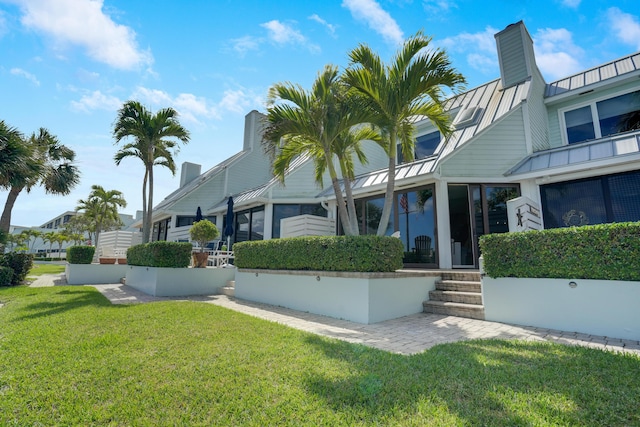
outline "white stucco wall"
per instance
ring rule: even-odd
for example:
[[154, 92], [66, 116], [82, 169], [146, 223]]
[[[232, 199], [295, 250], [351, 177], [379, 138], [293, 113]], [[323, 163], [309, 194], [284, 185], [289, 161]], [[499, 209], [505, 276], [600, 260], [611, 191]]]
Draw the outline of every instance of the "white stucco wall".
[[122, 264], [67, 264], [65, 268], [65, 273], [67, 284], [72, 285], [103, 284], [112, 284], [119, 283], [126, 275], [128, 265]]
[[[617, 338], [636, 340], [640, 340], [640, 282], [569, 279], [494, 278], [484, 277], [482, 281], [482, 289], [486, 320], [522, 325], [531, 326]], [[576, 286], [570, 285], [572, 281]]]
[[129, 266], [126, 272], [126, 284], [136, 289], [153, 296], [178, 296], [201, 295], [214, 295], [219, 293], [218, 288], [225, 286], [229, 280], [233, 280], [236, 272], [236, 268], [168, 268]]
[[280, 306], [302, 311], [368, 324], [421, 312], [423, 301], [428, 299], [428, 291], [435, 289], [435, 278], [413, 273], [349, 273], [327, 272], [288, 272], [241, 269], [236, 273], [235, 294], [236, 298]]

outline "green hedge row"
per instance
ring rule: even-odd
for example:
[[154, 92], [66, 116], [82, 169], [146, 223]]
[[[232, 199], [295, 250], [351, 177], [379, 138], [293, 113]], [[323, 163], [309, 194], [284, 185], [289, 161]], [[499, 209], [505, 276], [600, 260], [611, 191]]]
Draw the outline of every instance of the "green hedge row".
[[313, 236], [311, 237], [302, 237], [242, 242], [234, 244], [235, 265], [240, 268], [283, 270], [342, 271], [359, 272], [392, 272], [403, 267], [403, 246], [399, 239], [393, 237], [363, 236]]
[[155, 267], [184, 268], [189, 266], [191, 260], [192, 244], [187, 242], [177, 242], [157, 241], [144, 244], [134, 245], [127, 250], [127, 261], [128, 265]]
[[13, 275], [8, 285], [14, 286], [19, 285], [24, 281], [29, 271], [33, 265], [33, 254], [10, 252], [0, 257], [0, 266], [9, 268], [13, 271]]
[[480, 239], [480, 246], [486, 274], [491, 277], [569, 278], [586, 279], [640, 281], [640, 222], [618, 223], [514, 233], [484, 235]]
[[91, 264], [93, 257], [95, 253], [95, 246], [72, 246], [67, 249], [67, 259], [70, 264]]

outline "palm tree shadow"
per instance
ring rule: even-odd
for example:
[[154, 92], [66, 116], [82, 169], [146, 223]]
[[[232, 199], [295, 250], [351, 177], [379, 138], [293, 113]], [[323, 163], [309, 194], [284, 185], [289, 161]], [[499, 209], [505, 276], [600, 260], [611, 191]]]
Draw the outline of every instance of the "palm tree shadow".
[[[335, 377], [311, 366], [306, 375], [305, 384], [308, 391], [318, 396], [336, 411], [344, 410], [345, 406], [361, 414], [365, 422], [389, 421], [389, 414], [397, 414], [400, 407], [407, 414], [418, 414], [426, 407], [438, 405], [445, 408], [447, 416], [470, 425], [530, 425], [548, 422], [549, 418], [561, 423], [604, 425], [612, 421], [606, 418], [597, 421], [611, 404], [620, 405], [622, 424], [637, 422], [640, 418], [625, 414], [623, 408], [634, 408], [636, 400], [640, 398], [640, 389], [630, 381], [620, 385], [619, 369], [628, 370], [630, 376], [640, 368], [640, 359], [610, 352], [602, 352], [594, 358], [594, 353], [600, 350], [546, 343], [504, 340], [477, 340], [438, 345], [420, 354], [405, 356], [315, 336], [309, 336], [306, 341], [329, 357], [349, 366], [349, 376]], [[580, 386], [566, 386], [570, 380], [580, 381]], [[522, 411], [522, 399], [527, 401], [529, 411]], [[584, 387], [589, 388], [591, 394], [583, 394]], [[574, 404], [560, 405], [566, 401]], [[556, 372], [567, 372], [566, 376]]]
[[[35, 302], [24, 307], [25, 314], [15, 319], [20, 320], [32, 319], [50, 316], [81, 308], [88, 306], [103, 307], [111, 307], [112, 305], [108, 299], [98, 292], [93, 289], [85, 288], [76, 288], [72, 289], [62, 289], [52, 295], [52, 301]], [[65, 296], [60, 301], [56, 301], [55, 295]]]

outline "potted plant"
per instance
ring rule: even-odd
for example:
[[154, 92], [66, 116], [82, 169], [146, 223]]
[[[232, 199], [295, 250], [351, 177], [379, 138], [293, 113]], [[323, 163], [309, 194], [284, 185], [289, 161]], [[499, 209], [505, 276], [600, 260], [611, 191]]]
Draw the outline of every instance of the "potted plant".
[[191, 239], [199, 244], [201, 252], [193, 254], [194, 263], [194, 267], [201, 268], [207, 267], [208, 253], [204, 252], [204, 249], [208, 242], [218, 237], [220, 233], [215, 224], [208, 220], [204, 219], [193, 224], [190, 230]]

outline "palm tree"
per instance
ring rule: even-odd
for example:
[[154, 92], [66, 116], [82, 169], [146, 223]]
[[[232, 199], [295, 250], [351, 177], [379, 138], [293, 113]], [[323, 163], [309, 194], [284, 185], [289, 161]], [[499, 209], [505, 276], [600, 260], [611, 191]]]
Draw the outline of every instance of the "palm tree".
[[18, 196], [25, 188], [28, 192], [35, 186], [42, 185], [47, 193], [59, 195], [68, 195], [79, 182], [79, 171], [73, 163], [75, 158], [75, 152], [59, 142], [57, 138], [49, 133], [48, 129], [40, 128], [39, 132], [32, 134], [28, 140], [24, 140], [23, 144], [27, 147], [28, 151], [22, 167], [13, 170], [13, 174], [8, 177], [1, 178], [0, 186], [10, 189], [6, 200], [5, 205], [0, 221], [0, 229], [8, 233], [11, 220], [11, 212]]
[[449, 119], [443, 107], [444, 98], [443, 91], [446, 88], [456, 91], [462, 88], [466, 79], [452, 67], [446, 52], [440, 49], [430, 49], [431, 39], [419, 32], [407, 40], [389, 65], [384, 64], [378, 55], [367, 46], [361, 44], [349, 54], [351, 63], [344, 74], [344, 81], [361, 94], [368, 102], [368, 107], [375, 117], [373, 123], [379, 127], [385, 140], [386, 149], [389, 160], [388, 178], [382, 215], [377, 232], [378, 236], [385, 233], [390, 217], [395, 186], [395, 176], [397, 145], [399, 140], [404, 158], [412, 158], [415, 128], [413, 122], [419, 115], [430, 119], [446, 138], [450, 133]]
[[20, 178], [32, 169], [34, 165], [29, 162], [31, 152], [28, 145], [23, 142], [23, 135], [15, 128], [9, 127], [5, 122], [0, 120], [0, 187], [10, 189], [14, 180]]
[[52, 247], [55, 242], [55, 238], [56, 232], [50, 231], [52, 232], [47, 232], [42, 235], [42, 238], [44, 242], [49, 244], [49, 249], [48, 254], [50, 255], [52, 251]]
[[[358, 235], [357, 217], [351, 191], [351, 180], [354, 174], [353, 154], [362, 162], [366, 162], [366, 157], [360, 144], [364, 139], [379, 141], [379, 134], [371, 127], [361, 125], [368, 121], [368, 110], [359, 105], [360, 98], [349, 95], [346, 87], [340, 81], [337, 67], [328, 65], [318, 76], [309, 92], [292, 83], [276, 84], [270, 89], [266, 128], [264, 134], [265, 151], [275, 154], [274, 174], [283, 181], [287, 170], [292, 160], [301, 155], [308, 155], [314, 161], [316, 182], [322, 184], [322, 175], [328, 170], [337, 201], [339, 216], [346, 234], [351, 235]], [[347, 198], [346, 205], [334, 160], [337, 156], [339, 160], [339, 167], [344, 183]]]
[[123, 193], [117, 190], [105, 190], [101, 185], [92, 185], [92, 191], [86, 200], [79, 199], [76, 211], [84, 210], [83, 215], [90, 219], [93, 224], [92, 228], [95, 233], [95, 244], [97, 248], [100, 233], [105, 229], [121, 223], [118, 213], [118, 207], [126, 207], [127, 203], [123, 197]]
[[145, 170], [143, 181], [143, 243], [149, 242], [151, 230], [153, 203], [153, 166], [158, 165], [167, 167], [175, 176], [176, 168], [173, 157], [178, 151], [177, 142], [169, 138], [175, 138], [186, 144], [190, 140], [189, 132], [181, 126], [177, 118], [178, 114], [173, 108], [162, 109], [154, 115], [137, 101], [127, 101], [119, 111], [114, 127], [113, 135], [117, 143], [128, 137], [132, 137], [134, 141], [126, 144], [114, 155], [115, 165], [119, 165], [125, 157], [136, 157], [142, 160]]

